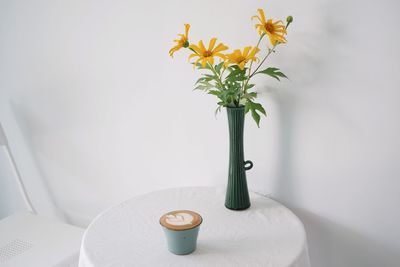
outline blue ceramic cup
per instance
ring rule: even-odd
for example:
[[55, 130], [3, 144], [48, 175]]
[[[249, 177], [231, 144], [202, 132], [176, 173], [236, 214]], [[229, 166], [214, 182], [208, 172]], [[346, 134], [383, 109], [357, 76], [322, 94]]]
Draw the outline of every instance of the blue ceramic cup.
[[198, 213], [188, 210], [175, 210], [177, 211], [172, 211], [165, 214], [160, 218], [160, 224], [162, 225], [166, 238], [169, 251], [175, 254], [180, 255], [186, 255], [191, 253], [195, 251], [196, 247], [199, 230], [200, 226], [202, 222], [202, 217]]

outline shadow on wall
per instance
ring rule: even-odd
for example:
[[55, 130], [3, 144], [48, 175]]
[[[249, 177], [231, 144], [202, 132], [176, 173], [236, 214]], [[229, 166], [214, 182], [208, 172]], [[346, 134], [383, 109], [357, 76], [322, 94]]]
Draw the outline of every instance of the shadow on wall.
[[301, 208], [297, 207], [291, 203], [301, 198], [295, 184], [302, 181], [296, 181], [295, 173], [293, 173], [292, 140], [290, 136], [293, 132], [293, 118], [288, 114], [293, 114], [295, 106], [294, 101], [288, 101], [285, 106], [286, 108], [281, 119], [285, 122], [282, 131], [281, 142], [281, 163], [278, 183], [274, 195], [294, 212], [300, 218], [304, 225], [307, 233], [308, 242], [311, 261], [312, 266], [331, 267], [397, 267], [399, 260], [399, 254], [391, 247], [371, 239], [357, 231]]
[[372, 240], [366, 237], [354, 230], [312, 213], [295, 207], [290, 207], [301, 219], [305, 226], [309, 243], [311, 262], [313, 266], [334, 267], [394, 267], [398, 266], [399, 257], [397, 252], [385, 244], [379, 244], [376, 240]]
[[[278, 91], [267, 86], [263, 88], [277, 105], [280, 127], [279, 145], [280, 149], [279, 154], [277, 179], [275, 191], [279, 196], [288, 197], [292, 199], [297, 199], [298, 193], [293, 171], [293, 134], [296, 130], [295, 128], [296, 118], [294, 117], [302, 107], [316, 105], [323, 106], [340, 121], [348, 120], [341, 110], [330, 103], [328, 97], [330, 88], [327, 84], [335, 82], [335, 78], [332, 74], [336, 67], [337, 62], [347, 57], [346, 52], [344, 53], [342, 40], [345, 39], [351, 40], [350, 35], [346, 30], [346, 21], [351, 18], [351, 14], [347, 14], [341, 11], [342, 17], [338, 17], [336, 11], [340, 11], [344, 8], [343, 4], [333, 3], [322, 1], [318, 9], [321, 15], [308, 24], [317, 25], [316, 28], [308, 29], [296, 29], [297, 33], [296, 42], [288, 44], [297, 47], [286, 54], [281, 54], [285, 57], [283, 62], [293, 62], [297, 63], [285, 67], [289, 72], [290, 80], [286, 83], [281, 85]], [[284, 86], [289, 86], [290, 90], [285, 90]]]
[[[279, 140], [280, 144], [278, 174], [278, 179], [273, 194], [277, 199], [282, 202], [298, 215], [304, 224], [306, 229], [312, 265], [318, 267], [392, 267], [399, 266], [399, 253], [389, 246], [372, 239], [360, 232], [313, 213], [303, 208], [293, 205], [300, 197], [297, 184], [301, 183], [294, 172], [294, 167], [293, 149], [294, 145], [295, 123], [299, 122], [295, 116], [308, 97], [319, 100], [324, 98], [320, 96], [330, 94], [323, 90], [329, 88], [329, 83], [334, 83], [336, 78], [330, 74], [337, 63], [337, 58], [345, 56], [339, 40], [350, 38], [343, 25], [339, 25], [341, 20], [332, 13], [339, 8], [337, 6], [333, 8], [325, 7], [326, 13], [320, 24], [321, 29], [320, 34], [316, 33], [316, 36], [304, 36], [298, 39], [300, 47], [297, 51], [296, 66], [292, 68], [293, 80], [290, 86], [297, 92], [284, 92], [275, 93], [267, 88], [278, 105], [279, 120], [281, 124]], [[328, 107], [341, 121], [346, 118], [340, 115], [340, 110], [335, 110], [336, 107], [327, 103]], [[345, 21], [349, 14], [345, 14]]]
[[305, 209], [297, 207], [293, 204], [297, 199], [301, 199], [297, 185], [302, 182], [296, 179], [296, 175], [293, 171], [293, 140], [292, 136], [293, 132], [293, 116], [296, 107], [296, 103], [294, 99], [289, 97], [280, 111], [282, 122], [279, 167], [279, 172], [277, 184], [273, 194], [277, 199], [288, 207], [300, 218], [304, 225], [307, 233], [308, 242], [311, 261], [312, 266], [321, 267], [398, 267], [400, 258], [398, 250], [397, 252], [391, 247], [371, 239], [356, 230], [350, 228], [313, 213]]

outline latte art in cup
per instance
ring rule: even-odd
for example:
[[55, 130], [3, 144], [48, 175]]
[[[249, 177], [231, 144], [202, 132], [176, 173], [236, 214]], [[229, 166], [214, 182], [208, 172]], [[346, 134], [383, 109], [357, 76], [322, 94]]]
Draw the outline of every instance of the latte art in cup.
[[202, 220], [201, 216], [197, 213], [189, 210], [175, 210], [177, 211], [172, 211], [165, 214], [160, 218], [160, 224], [165, 227], [172, 230], [185, 230], [193, 228], [201, 224]]
[[176, 213], [175, 215], [171, 214], [166, 215], [166, 222], [167, 224], [176, 225], [186, 225], [190, 224], [191, 225], [194, 218], [191, 214], [183, 212], [179, 212], [181, 213]]

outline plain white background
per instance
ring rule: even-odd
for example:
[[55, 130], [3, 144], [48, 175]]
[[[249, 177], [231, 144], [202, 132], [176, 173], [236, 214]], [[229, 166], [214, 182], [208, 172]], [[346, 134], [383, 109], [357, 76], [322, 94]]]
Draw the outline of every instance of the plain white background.
[[[178, 52], [173, 60], [167, 54], [177, 33], [183, 31], [183, 23], [191, 23], [190, 40], [209, 39], [215, 36], [232, 48], [254, 45], [258, 36], [249, 18], [262, 6], [273, 19], [285, 19], [287, 15], [294, 15], [294, 22], [289, 30], [288, 44], [280, 47], [268, 64], [280, 68], [291, 78], [280, 83], [271, 79], [259, 79], [257, 90], [268, 113], [258, 130], [251, 118], [247, 118], [245, 133], [246, 158], [252, 160], [256, 166], [247, 175], [251, 190], [270, 195], [290, 207], [302, 220], [307, 228], [312, 266], [334, 267], [399, 266], [400, 258], [400, 193], [400, 128], [399, 83], [400, 39], [398, 25], [399, 2], [395, 1], [347, 1], [341, 0], [271, 1], [100, 1], [0, 0], [0, 119], [10, 126], [6, 130], [20, 165], [29, 165], [24, 176], [34, 203], [42, 209], [38, 212], [51, 214], [51, 208], [43, 204], [45, 191], [68, 222], [85, 227], [94, 216], [106, 208], [135, 195], [169, 187], [196, 185], [225, 185], [227, 177], [228, 135], [226, 117], [224, 111], [215, 118], [216, 98], [191, 90], [199, 74], [187, 62], [187, 51]], [[4, 160], [1, 169], [1, 211], [3, 216], [21, 206]], [[28, 170], [34, 170], [35, 175], [30, 176]], [[25, 150], [18, 149], [23, 141]]]

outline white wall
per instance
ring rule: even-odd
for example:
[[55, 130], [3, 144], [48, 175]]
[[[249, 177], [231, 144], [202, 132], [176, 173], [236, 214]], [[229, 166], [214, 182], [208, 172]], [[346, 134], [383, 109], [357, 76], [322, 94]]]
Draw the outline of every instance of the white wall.
[[249, 118], [245, 132], [246, 157], [256, 164], [248, 174], [250, 189], [273, 196], [293, 209], [306, 225], [313, 266], [341, 267], [398, 266], [400, 249], [399, 212], [400, 165], [399, 84], [400, 37], [397, 24], [400, 4], [396, 1], [347, 1], [343, 0], [271, 1], [81, 1], [22, 1], [1, 0], [0, 8], [0, 105], [11, 103], [18, 123], [57, 205], [71, 222], [85, 226], [100, 210], [134, 195], [168, 187], [195, 185], [222, 185], [226, 183], [228, 142], [225, 112], [214, 118], [215, 99], [200, 92], [192, 92], [193, 83], [198, 75], [187, 62], [185, 53], [178, 53], [173, 61], [167, 53], [176, 34], [182, 30], [184, 21], [192, 24], [191, 40], [216, 36], [233, 48], [255, 43], [257, 35], [249, 18], [260, 6], [276, 19], [291, 14], [295, 18], [288, 37], [290, 43], [279, 48], [277, 55], [271, 59], [271, 65], [281, 67], [291, 80], [278, 83], [272, 80], [261, 80], [258, 87], [262, 102], [269, 113], [258, 130]]

